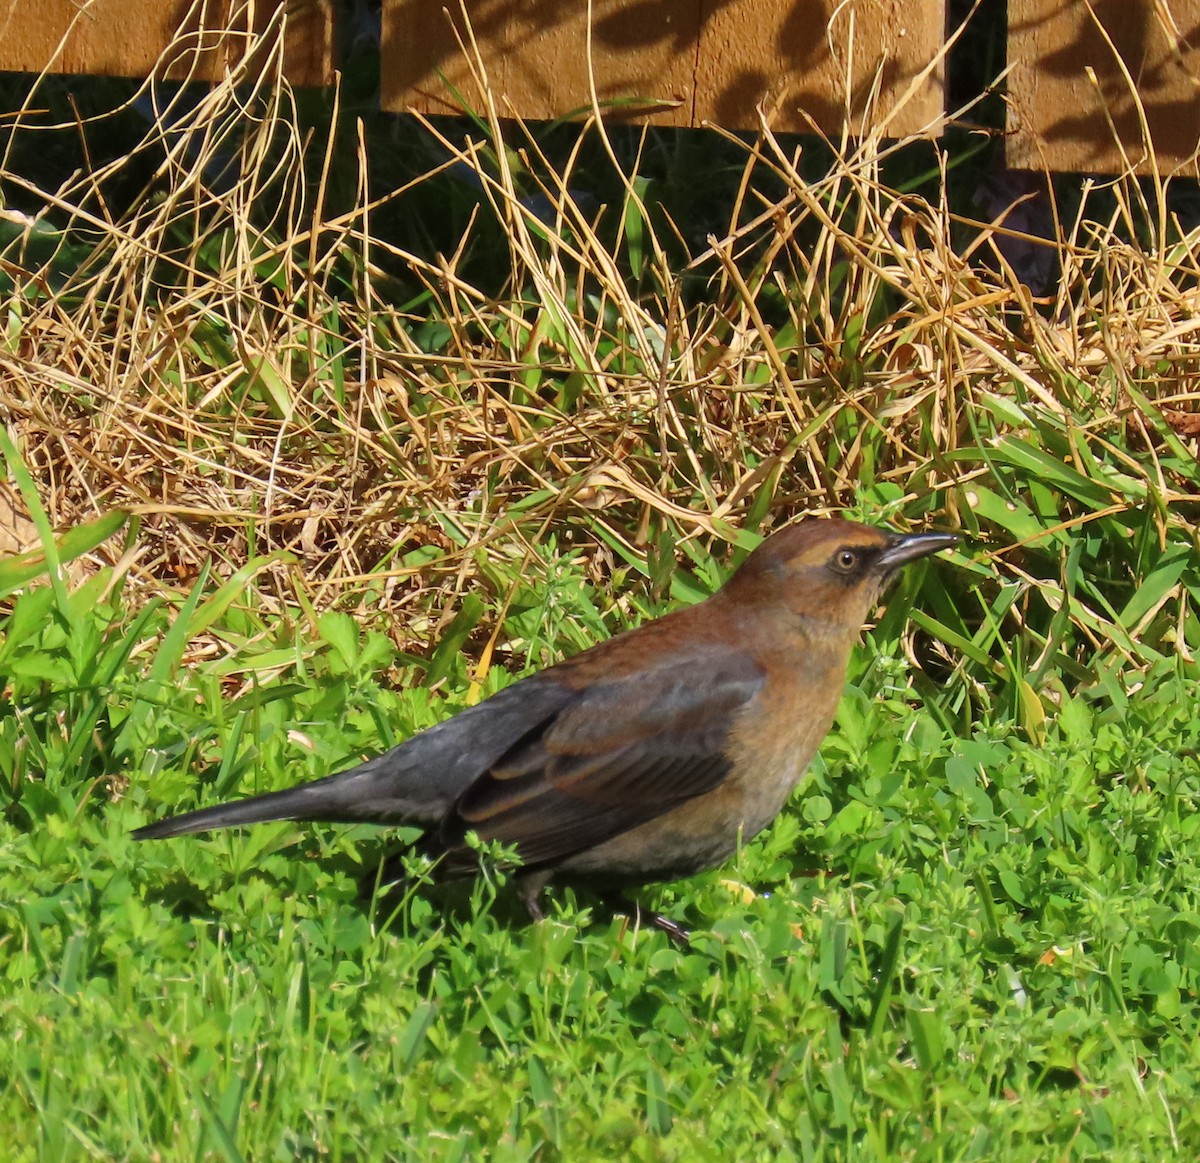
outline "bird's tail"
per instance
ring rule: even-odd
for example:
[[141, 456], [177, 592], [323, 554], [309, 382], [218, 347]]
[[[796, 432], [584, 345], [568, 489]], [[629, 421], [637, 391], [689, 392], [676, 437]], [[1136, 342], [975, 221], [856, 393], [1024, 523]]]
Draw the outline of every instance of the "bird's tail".
[[160, 839], [232, 826], [252, 824], [278, 820], [321, 820], [329, 818], [325, 813], [335, 806], [336, 798], [328, 792], [312, 794], [312, 784], [236, 801], [224, 803], [170, 817], [137, 829], [133, 834], [135, 840]]
[[466, 788], [523, 737], [538, 730], [576, 695], [569, 685], [535, 676], [510, 686], [481, 703], [415, 735], [388, 752], [341, 773], [281, 791], [181, 814], [140, 828], [132, 834], [138, 840], [164, 838], [230, 826], [281, 820], [295, 820], [348, 823], [409, 824], [428, 828], [440, 822]]
[[159, 839], [232, 826], [284, 820], [354, 823], [358, 822], [427, 824], [439, 818], [447, 806], [445, 791], [415, 776], [399, 748], [344, 772], [280, 791], [216, 805], [170, 817], [135, 830], [133, 837], [138, 840]]

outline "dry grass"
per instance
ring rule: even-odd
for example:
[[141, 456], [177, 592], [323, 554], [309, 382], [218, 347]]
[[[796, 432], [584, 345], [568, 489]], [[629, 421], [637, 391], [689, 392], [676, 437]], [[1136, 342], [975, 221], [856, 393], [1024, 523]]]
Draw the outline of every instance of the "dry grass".
[[[12, 288], [0, 358], [0, 394], [9, 424], [60, 530], [116, 506], [137, 514], [141, 530], [121, 564], [142, 594], [188, 582], [210, 558], [224, 576], [254, 560], [258, 596], [271, 607], [388, 609], [409, 645], [420, 644], [453, 592], [520, 572], [548, 531], [587, 548], [593, 576], [687, 537], [730, 539], [800, 513], [859, 506], [886, 519], [941, 521], [986, 535], [1002, 578], [1056, 587], [1056, 534], [1102, 518], [1135, 527], [1148, 512], [1164, 545], [1170, 528], [1191, 537], [1178, 503], [1200, 500], [1191, 478], [1200, 394], [1200, 238], [1168, 221], [1165, 190], [1127, 176], [1087, 186], [1070, 211], [1058, 205], [1051, 249], [1061, 271], [1052, 295], [1035, 300], [999, 245], [1020, 234], [884, 184], [881, 162], [901, 147], [872, 138], [839, 152], [815, 181], [797, 147], [764, 131], [744, 152], [744, 178], [725, 230], [698, 247], [640, 192], [635, 169], [620, 173], [625, 204], [590, 209], [573, 192], [582, 144], [562, 165], [541, 154], [537, 135], [488, 104], [466, 141], [427, 124], [446, 159], [396, 192], [367, 194], [367, 142], [326, 133], [323, 165], [305, 168], [301, 123], [285, 81], [273, 71], [230, 78], [150, 122], [138, 150], [47, 190], [9, 164], [16, 140], [82, 133], [81, 126], [38, 124], [33, 92], [9, 139], [0, 184], [39, 213], [2, 212], [8, 242], [0, 271]], [[454, 167], [479, 185], [479, 207], [458, 248], [442, 255], [408, 254], [372, 229], [391, 202]], [[1005, 440], [1009, 450], [1038, 450], [1094, 484], [1098, 501], [1061, 491], [1050, 514], [996, 459]], [[468, 256], [482, 246], [506, 259], [502, 290], [472, 281]], [[353, 205], [331, 209], [330, 174], [354, 161]], [[144, 191], [114, 212], [105, 191], [147, 173]], [[1032, 537], [1051, 555], [1039, 569], [1013, 546]], [[407, 311], [385, 297], [395, 286], [422, 289]], [[1004, 505], [1037, 513], [1037, 529], [1004, 519]], [[593, 118], [580, 141], [604, 131]]]

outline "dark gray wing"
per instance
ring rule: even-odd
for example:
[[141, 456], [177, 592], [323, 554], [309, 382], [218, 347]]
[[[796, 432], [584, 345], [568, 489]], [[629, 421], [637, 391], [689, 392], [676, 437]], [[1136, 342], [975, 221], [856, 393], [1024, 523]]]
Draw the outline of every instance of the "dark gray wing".
[[726, 748], [735, 718], [762, 686], [764, 674], [748, 655], [726, 650], [708, 650], [612, 681], [593, 683], [557, 712], [542, 730], [531, 734], [498, 759], [464, 793], [437, 836], [452, 865], [471, 859], [462, 847], [467, 831], [516, 847], [526, 866], [553, 863], [655, 818], [687, 800], [717, 788], [730, 769]]

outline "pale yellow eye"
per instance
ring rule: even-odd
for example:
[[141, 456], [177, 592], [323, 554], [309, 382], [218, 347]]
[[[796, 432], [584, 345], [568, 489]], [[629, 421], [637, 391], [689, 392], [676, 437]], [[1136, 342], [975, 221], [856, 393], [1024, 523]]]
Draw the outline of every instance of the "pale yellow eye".
[[842, 548], [835, 553], [832, 563], [839, 572], [846, 573], [853, 573], [857, 568], [861, 559], [857, 551], [847, 548]]

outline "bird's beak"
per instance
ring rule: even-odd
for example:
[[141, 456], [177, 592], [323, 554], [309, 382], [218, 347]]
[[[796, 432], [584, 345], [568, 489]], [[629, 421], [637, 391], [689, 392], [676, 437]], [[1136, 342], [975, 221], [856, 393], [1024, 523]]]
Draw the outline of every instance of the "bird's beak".
[[908, 535], [895, 535], [895, 539], [876, 559], [885, 572], [890, 574], [900, 567], [912, 561], [952, 547], [958, 543], [960, 539], [957, 535], [944, 533], [924, 533]]

